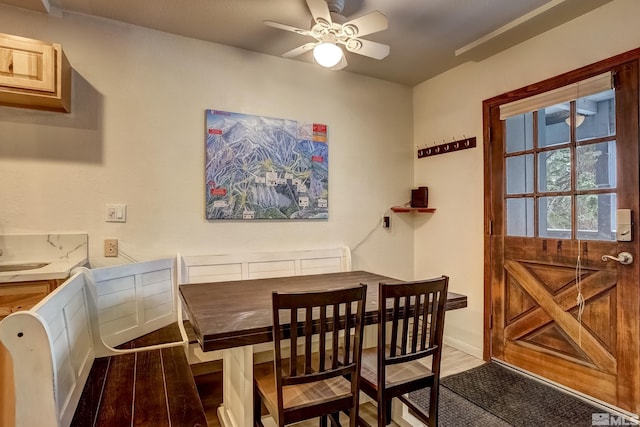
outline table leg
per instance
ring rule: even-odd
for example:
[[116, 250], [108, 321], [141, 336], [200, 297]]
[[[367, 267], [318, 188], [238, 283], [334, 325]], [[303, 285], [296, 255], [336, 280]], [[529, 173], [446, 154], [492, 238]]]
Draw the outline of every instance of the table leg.
[[218, 417], [223, 427], [253, 427], [253, 346], [245, 346], [223, 350], [223, 403], [218, 409]]

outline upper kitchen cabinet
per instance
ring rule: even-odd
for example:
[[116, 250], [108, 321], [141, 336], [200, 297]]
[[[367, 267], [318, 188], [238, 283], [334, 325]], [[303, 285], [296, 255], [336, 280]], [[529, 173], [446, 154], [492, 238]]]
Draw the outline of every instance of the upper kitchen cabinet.
[[71, 94], [71, 67], [59, 44], [51, 43], [0, 33], [0, 105], [65, 112], [70, 112]]

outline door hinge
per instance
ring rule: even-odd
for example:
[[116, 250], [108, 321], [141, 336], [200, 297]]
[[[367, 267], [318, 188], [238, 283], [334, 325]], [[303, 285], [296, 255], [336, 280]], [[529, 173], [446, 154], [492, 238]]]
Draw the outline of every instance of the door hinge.
[[493, 233], [493, 222], [491, 219], [489, 222], [489, 233], [487, 234], [492, 235]]
[[489, 319], [489, 329], [493, 329], [493, 316], [494, 315], [490, 314]]

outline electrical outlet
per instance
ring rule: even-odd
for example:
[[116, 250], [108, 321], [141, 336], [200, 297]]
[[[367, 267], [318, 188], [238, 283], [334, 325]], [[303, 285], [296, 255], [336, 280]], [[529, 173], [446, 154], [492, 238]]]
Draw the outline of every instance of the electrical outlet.
[[116, 239], [105, 239], [104, 242], [104, 256], [107, 257], [117, 257], [118, 255], [118, 240]]

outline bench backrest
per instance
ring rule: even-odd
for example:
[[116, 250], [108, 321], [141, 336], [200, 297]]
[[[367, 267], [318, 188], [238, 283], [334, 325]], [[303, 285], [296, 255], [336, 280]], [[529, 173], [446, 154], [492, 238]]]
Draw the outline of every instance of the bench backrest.
[[96, 345], [97, 327], [97, 315], [94, 296], [88, 286], [83, 272], [78, 272], [30, 310], [17, 312], [4, 319], [0, 324], [0, 338], [12, 357], [14, 368], [16, 411], [16, 425], [59, 426], [66, 426], [70, 423], [94, 359], [107, 349]]
[[176, 258], [169, 258], [150, 261], [98, 268], [91, 270], [97, 293], [97, 302], [101, 336], [105, 343], [111, 346], [116, 346], [163, 327], [176, 321], [177, 317], [176, 302], [175, 270]]
[[178, 256], [178, 284], [185, 284], [279, 277], [351, 271], [350, 250], [346, 247], [341, 248], [279, 252], [247, 253], [214, 255]]

